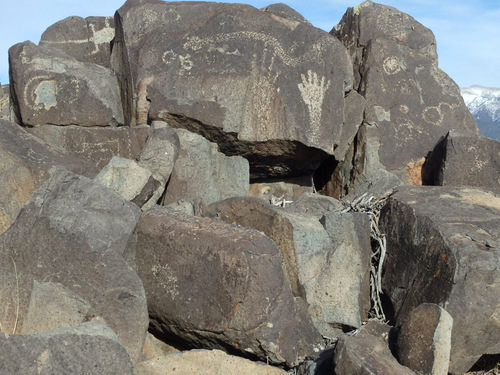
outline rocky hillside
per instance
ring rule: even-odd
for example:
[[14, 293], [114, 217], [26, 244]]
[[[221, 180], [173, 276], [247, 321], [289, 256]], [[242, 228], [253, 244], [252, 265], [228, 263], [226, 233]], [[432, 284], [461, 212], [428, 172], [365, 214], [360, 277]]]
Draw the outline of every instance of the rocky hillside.
[[474, 117], [483, 136], [495, 139], [500, 141], [500, 89], [496, 88], [488, 88], [480, 86], [473, 86], [461, 89], [461, 91], [466, 105], [469, 109]]
[[70, 373], [75, 374], [286, 374], [463, 374], [469, 370], [490, 371], [500, 350], [500, 183], [499, 142], [481, 136], [456, 84], [439, 68], [433, 32], [399, 10], [367, 1], [349, 10], [329, 34], [316, 28], [287, 5], [277, 4], [260, 9], [240, 4], [128, 0], [112, 17], [66, 18], [47, 28], [38, 45], [28, 41], [10, 47], [10, 84], [0, 91], [0, 299], [0, 366], [2, 374]]

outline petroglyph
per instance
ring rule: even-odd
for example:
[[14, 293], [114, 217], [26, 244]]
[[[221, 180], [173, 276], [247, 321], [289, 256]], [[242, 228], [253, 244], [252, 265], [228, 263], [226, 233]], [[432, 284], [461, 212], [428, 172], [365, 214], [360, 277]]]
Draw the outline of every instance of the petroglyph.
[[93, 50], [89, 51], [89, 54], [93, 55], [98, 53], [100, 45], [105, 44], [109, 44], [115, 36], [115, 30], [110, 24], [110, 19], [106, 17], [105, 22], [105, 27], [97, 31], [94, 24], [88, 24], [88, 29], [90, 30], [89, 37], [85, 39], [61, 40], [52, 41], [48, 40], [44, 40], [42, 44], [69, 44], [67, 43], [76, 44], [93, 44]]
[[40, 81], [35, 90], [35, 105], [42, 104], [45, 110], [48, 110], [53, 107], [57, 106], [56, 89], [56, 85], [54, 80], [44, 80]]
[[163, 53], [162, 57], [162, 61], [167, 65], [171, 65], [179, 62], [180, 64], [179, 74], [183, 75], [186, 71], [190, 71], [193, 67], [193, 63], [191, 59], [192, 56], [189, 53], [183, 56], [178, 54], [171, 50], [168, 50]]
[[386, 110], [383, 108], [379, 106], [374, 106], [375, 116], [376, 114], [377, 120], [378, 121], [391, 121], [391, 115], [390, 110]]
[[175, 299], [179, 295], [178, 286], [178, 280], [168, 265], [164, 265], [160, 266], [158, 265], [154, 265], [151, 270], [153, 275], [157, 280], [158, 285], [162, 286], [166, 293], [170, 294], [171, 298]]
[[272, 48], [275, 56], [281, 59], [286, 65], [295, 67], [305, 62], [319, 60], [326, 45], [332, 45], [331, 37], [327, 35], [318, 39], [305, 54], [297, 57], [293, 57], [289, 55], [279, 40], [263, 33], [248, 31], [239, 31], [237, 32], [220, 34], [210, 37], [202, 39], [196, 36], [191, 37], [184, 43], [183, 48], [186, 50], [191, 50], [195, 52], [199, 51], [204, 48], [210, 48], [214, 49], [216, 45], [222, 45], [233, 40], [252, 40], [260, 42], [264, 44], [263, 48]]
[[383, 62], [383, 68], [386, 74], [390, 75], [395, 74], [401, 71], [402, 66], [402, 62], [399, 58], [394, 56], [390, 56], [390, 57], [385, 58]]
[[329, 79], [327, 82], [325, 77], [319, 77], [317, 73], [310, 70], [308, 70], [307, 75], [301, 74], [302, 82], [298, 84], [299, 91], [301, 92], [301, 96], [308, 108], [311, 125], [312, 134], [311, 135], [311, 139], [319, 141], [319, 130], [321, 126], [321, 119], [323, 102], [327, 91], [330, 86], [331, 82]]

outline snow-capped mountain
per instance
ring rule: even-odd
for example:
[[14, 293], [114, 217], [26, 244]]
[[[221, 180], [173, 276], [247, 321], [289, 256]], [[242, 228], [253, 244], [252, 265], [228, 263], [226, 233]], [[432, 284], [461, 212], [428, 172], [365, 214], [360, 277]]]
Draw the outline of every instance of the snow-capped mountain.
[[467, 107], [474, 117], [483, 136], [500, 140], [500, 88], [490, 88], [479, 86], [473, 86], [461, 89], [461, 92]]

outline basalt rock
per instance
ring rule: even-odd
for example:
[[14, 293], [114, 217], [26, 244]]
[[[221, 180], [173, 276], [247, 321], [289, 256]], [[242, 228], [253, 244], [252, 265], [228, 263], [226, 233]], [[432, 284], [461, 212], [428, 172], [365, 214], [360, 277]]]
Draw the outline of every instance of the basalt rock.
[[230, 225], [217, 220], [174, 213], [157, 206], [143, 213], [139, 222], [135, 239], [129, 244], [136, 249], [137, 271], [143, 281], [147, 297], [152, 331], [160, 337], [176, 340], [195, 348], [220, 348], [275, 364], [296, 365], [307, 355], [319, 348], [321, 339], [311, 322], [304, 303], [293, 298], [282, 264], [282, 258], [275, 244], [262, 233], [246, 228]]
[[0, 119], [12, 121], [11, 119], [10, 110], [10, 90], [9, 85], [1, 85], [0, 88]]
[[292, 177], [311, 173], [343, 140], [344, 126], [344, 95], [352, 89], [352, 66], [346, 50], [340, 42], [323, 31], [313, 27], [284, 6], [261, 11], [247, 5], [236, 4], [147, 1], [128, 0], [115, 15], [116, 37], [112, 55], [112, 63], [120, 81], [126, 124], [142, 123], [146, 119], [163, 119], [172, 126], [185, 128], [198, 133], [217, 143], [221, 151], [227, 155], [242, 155], [250, 161], [251, 178], [278, 177]]
[[41, 37], [39, 45], [48, 45], [56, 47], [81, 62], [91, 63], [101, 65], [106, 67], [110, 67], [111, 44], [115, 35], [113, 17], [90, 17], [84, 18], [72, 16], [55, 23], [45, 30]]
[[[120, 342], [133, 360], [137, 359], [144, 343], [148, 322], [146, 300], [141, 280], [126, 262], [124, 258], [133, 258], [133, 254], [125, 253], [126, 246], [140, 216], [140, 209], [109, 190], [82, 176], [58, 169], [50, 179], [36, 191], [24, 207], [14, 223], [0, 238], [0, 291], [2, 302], [1, 326], [8, 332], [19, 332], [29, 314], [30, 298], [35, 282], [47, 282], [59, 284], [71, 291], [74, 298], [84, 301], [81, 305], [90, 305], [94, 314], [102, 317], [116, 333]], [[56, 311], [66, 304], [67, 298], [61, 298], [52, 305]], [[51, 315], [47, 310], [37, 318]]]
[[126, 127], [96, 127], [66, 126], [44, 125], [39, 127], [25, 128], [25, 130], [41, 139], [51, 147], [61, 153], [85, 160], [95, 165], [98, 169], [102, 169], [115, 156], [131, 159], [137, 159], [151, 133], [150, 128], [146, 126], [132, 128]]
[[500, 334], [500, 325], [497, 318], [500, 307], [499, 273], [500, 255], [498, 251], [500, 234], [500, 198], [491, 192], [469, 188], [437, 187], [400, 187], [381, 212], [380, 227], [387, 237], [387, 257], [385, 262], [382, 286], [394, 312], [393, 319], [396, 325], [401, 325], [414, 308], [423, 303], [432, 303], [444, 306], [453, 319], [453, 329], [451, 339], [450, 374], [464, 374], [482, 355], [500, 353], [498, 338]]
[[117, 80], [111, 70], [100, 65], [81, 62], [52, 45], [42, 45], [38, 46], [28, 41], [14, 45], [9, 50], [11, 96], [16, 122], [26, 125], [36, 126], [42, 124], [93, 126], [106, 126], [123, 124], [123, 117]]
[[341, 40], [350, 53], [354, 67], [354, 87], [366, 100], [364, 125], [366, 126], [366, 141], [372, 154], [362, 170], [382, 169], [392, 173], [407, 184], [421, 184], [420, 168], [424, 157], [434, 146], [439, 139], [452, 129], [471, 135], [480, 135], [477, 126], [465, 105], [457, 85], [442, 71], [438, 68], [435, 39], [431, 31], [407, 15], [391, 7], [366, 1], [356, 8], [349, 8], [339, 24], [330, 33]]
[[0, 120], [0, 164], [0, 221], [0, 233], [2, 233], [13, 223], [23, 206], [34, 192], [38, 188], [51, 176], [57, 166], [62, 166], [68, 170], [89, 177], [93, 177], [98, 173], [98, 169], [92, 164], [80, 159], [59, 153], [36, 137], [30, 134], [18, 125], [8, 121]]
[[493, 190], [500, 191], [500, 142], [489, 138], [476, 136], [465, 136], [450, 132], [437, 144], [423, 166], [423, 183], [428, 185], [451, 186], [470, 186]]

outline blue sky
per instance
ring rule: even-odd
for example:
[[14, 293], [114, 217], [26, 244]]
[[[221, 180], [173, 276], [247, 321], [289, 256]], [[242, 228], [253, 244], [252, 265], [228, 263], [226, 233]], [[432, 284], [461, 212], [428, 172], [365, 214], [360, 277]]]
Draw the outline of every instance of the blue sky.
[[[409, 14], [434, 32], [437, 40], [440, 67], [453, 78], [461, 88], [475, 84], [500, 88], [500, 0], [380, 0], [379, 3], [393, 6]], [[73, 15], [84, 17], [91, 16], [112, 16], [125, 0], [17, 0], [3, 2], [0, 23], [0, 80], [2, 84], [8, 83], [8, 48], [16, 43], [28, 40], [38, 43], [41, 35], [46, 28], [57, 21]], [[303, 15], [315, 26], [329, 31], [338, 23], [348, 7], [357, 6], [361, 0], [274, 0], [284, 2]], [[260, 8], [273, 3], [273, 1], [249, 0], [247, 1], [226, 1], [237, 3], [246, 3]]]

